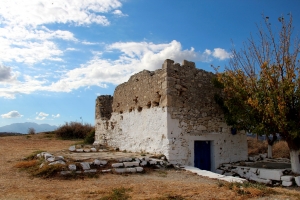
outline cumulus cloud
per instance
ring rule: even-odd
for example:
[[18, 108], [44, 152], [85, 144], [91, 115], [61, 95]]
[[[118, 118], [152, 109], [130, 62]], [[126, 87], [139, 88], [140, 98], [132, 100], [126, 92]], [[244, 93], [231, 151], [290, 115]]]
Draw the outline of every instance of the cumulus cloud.
[[49, 1], [41, 0], [31, 0], [29, 4], [28, 1], [10, 0], [0, 1], [0, 15], [4, 19], [4, 23], [7, 24], [22, 26], [36, 26], [44, 24], [57, 23], [73, 23], [77, 25], [81, 25], [94, 23], [106, 26], [109, 25], [109, 20], [102, 14], [112, 12], [122, 6], [121, 2], [118, 0], [74, 0], [70, 1], [64, 0], [53, 0]]
[[52, 113], [52, 117], [55, 118], [59, 118], [60, 116], [60, 114], [54, 115]]
[[18, 118], [24, 116], [22, 115], [17, 111], [11, 111], [5, 114], [2, 114], [1, 117], [4, 118]]
[[120, 17], [129, 16], [127, 14], [123, 14], [121, 10], [114, 10], [112, 13]]
[[38, 120], [42, 120], [46, 119], [47, 116], [49, 116], [49, 114], [42, 112], [36, 112], [37, 116], [35, 119]]
[[231, 56], [231, 54], [224, 49], [219, 48], [215, 48], [212, 54], [213, 56], [214, 57], [220, 60], [224, 60], [230, 58]]
[[71, 92], [73, 90], [83, 87], [96, 86], [106, 88], [108, 84], [119, 84], [128, 80], [130, 76], [145, 69], [152, 71], [160, 68], [165, 59], [172, 59], [176, 62], [182, 62], [184, 59], [193, 61], [208, 62], [218, 55], [217, 59], [225, 59], [226, 51], [216, 50], [217, 48], [212, 51], [207, 49], [203, 52], [197, 52], [194, 48], [186, 49], [182, 49], [181, 43], [175, 40], [169, 43], [155, 44], [151, 42], [117, 42], [106, 46], [106, 54], [112, 53], [114, 54], [119, 53], [119, 56], [115, 60], [102, 58], [104, 52], [94, 52], [94, 57], [85, 64], [83, 64], [76, 68], [70, 70], [64, 69], [63, 74], [58, 80], [50, 83], [44, 79], [39, 79], [29, 76], [25, 76], [25, 81], [20, 84], [15, 84], [9, 87], [4, 88], [0, 88], [0, 96], [3, 96], [7, 98], [14, 98], [14, 95], [18, 93], [23, 93], [28, 94], [35, 91]]
[[77, 42], [77, 41], [72, 32], [63, 30], [50, 30], [45, 25], [54, 23], [73, 24], [77, 26], [85, 26], [94, 23], [105, 26], [109, 26], [110, 22], [103, 14], [112, 13], [119, 9], [122, 5], [119, 0], [88, 0], [84, 1], [80, 0], [75, 0], [71, 1], [65, 0], [52, 0], [54, 1], [36, 0], [27, 1], [11, 0], [9, 1], [5, 0], [0, 2], [0, 17], [1, 21], [0, 28], [0, 62], [19, 62], [31, 65], [44, 60], [58, 61], [62, 61], [61, 57], [64, 53], [53, 40], [61, 39], [61, 40]]

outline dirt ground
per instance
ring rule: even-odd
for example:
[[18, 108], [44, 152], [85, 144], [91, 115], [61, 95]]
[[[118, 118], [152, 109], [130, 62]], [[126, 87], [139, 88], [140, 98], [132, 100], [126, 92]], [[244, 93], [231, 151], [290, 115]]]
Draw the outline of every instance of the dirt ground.
[[[96, 178], [88, 178], [73, 180], [50, 179], [34, 178], [29, 175], [25, 172], [14, 167], [22, 158], [38, 150], [43, 150], [52, 153], [59, 152], [63, 150], [67, 150], [69, 146], [75, 143], [74, 141], [60, 140], [45, 137], [46, 135], [40, 134], [29, 137], [25, 136], [14, 136], [0, 137], [0, 199], [99, 199], [104, 196], [109, 194], [113, 189], [123, 187], [132, 189], [128, 193], [132, 199], [175, 199], [175, 196], [182, 197], [177, 199], [248, 199], [252, 197], [239, 194], [225, 187], [219, 187], [218, 181], [195, 175], [188, 172], [173, 169], [162, 172], [160, 171], [155, 171], [143, 174], [115, 175], [117, 174], [103, 174]], [[278, 193], [264, 197], [255, 197], [251, 199], [300, 199], [300, 192], [292, 189], [276, 188], [271, 188]]]

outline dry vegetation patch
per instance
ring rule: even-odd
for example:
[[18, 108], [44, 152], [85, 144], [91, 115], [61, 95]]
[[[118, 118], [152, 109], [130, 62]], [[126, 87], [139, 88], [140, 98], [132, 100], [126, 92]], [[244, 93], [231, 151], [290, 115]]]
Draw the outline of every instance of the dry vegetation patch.
[[[231, 189], [226, 186], [219, 187], [218, 181], [209, 178], [201, 177], [186, 171], [168, 169], [164, 172], [156, 171], [150, 171], [143, 174], [126, 174], [122, 175], [114, 174], [101, 174], [97, 177], [92, 178], [86, 177], [70, 180], [51, 178], [45, 179], [33, 177], [25, 171], [39, 163], [39, 160], [29, 155], [42, 149], [48, 152], [60, 154], [63, 151], [67, 151], [70, 145], [74, 145], [74, 141], [68, 140], [58, 140], [53, 137], [48, 137], [44, 134], [36, 134], [27, 139], [26, 136], [12, 136], [0, 138], [0, 199], [100, 199], [102, 198], [111, 199], [115, 196], [119, 195], [123, 198], [138, 200], [141, 199], [156, 199], [160, 200], [177, 199], [193, 199], [197, 200], [206, 199], [256, 199], [262, 196], [266, 196], [271, 199], [298, 199], [299, 192], [295, 191], [291, 191], [283, 188], [268, 188], [279, 193], [274, 195], [255, 187], [248, 187], [243, 190], [239, 187], [235, 186]], [[46, 168], [34, 171], [38, 174]], [[50, 174], [51, 170], [48, 169], [44, 171]], [[26, 170], [18, 170], [23, 167]]]

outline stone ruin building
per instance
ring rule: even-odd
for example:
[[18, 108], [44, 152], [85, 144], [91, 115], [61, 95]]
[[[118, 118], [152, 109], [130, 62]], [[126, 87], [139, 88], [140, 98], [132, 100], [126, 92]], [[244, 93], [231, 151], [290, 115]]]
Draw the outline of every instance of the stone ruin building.
[[170, 163], [194, 166], [206, 170], [214, 171], [223, 163], [234, 162], [247, 159], [247, 143], [245, 131], [233, 133], [230, 127], [225, 123], [222, 111], [214, 100], [214, 95], [221, 91], [214, 87], [212, 83], [213, 73], [196, 68], [194, 62], [183, 61], [182, 65], [175, 63], [171, 60], [167, 59], [163, 64], [161, 69], [150, 71], [144, 70], [130, 77], [128, 81], [116, 87], [113, 97], [109, 95], [98, 96], [96, 100], [95, 127], [96, 131], [94, 144], [99, 144], [117, 148], [121, 151], [142, 152], [146, 152], [158, 154], [163, 154]]

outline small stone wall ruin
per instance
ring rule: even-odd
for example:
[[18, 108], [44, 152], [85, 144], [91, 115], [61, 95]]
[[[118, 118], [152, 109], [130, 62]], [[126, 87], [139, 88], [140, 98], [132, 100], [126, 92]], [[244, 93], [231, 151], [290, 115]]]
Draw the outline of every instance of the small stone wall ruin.
[[225, 124], [223, 113], [214, 100], [214, 94], [222, 92], [213, 86], [212, 81], [214, 74], [195, 67], [195, 63], [191, 62], [185, 61], [181, 65], [167, 58], [160, 69], [153, 71], [144, 70], [130, 77], [128, 81], [116, 87], [113, 97], [109, 95], [104, 96], [100, 96], [96, 99], [95, 144], [101, 144], [110, 146], [121, 150], [147, 152], [160, 154], [164, 154], [170, 162], [194, 166], [194, 141], [202, 140], [207, 141], [211, 141], [211, 150], [212, 172], [222, 163], [234, 162], [247, 159], [247, 147], [246, 134], [242, 132], [232, 135], [229, 127]]

